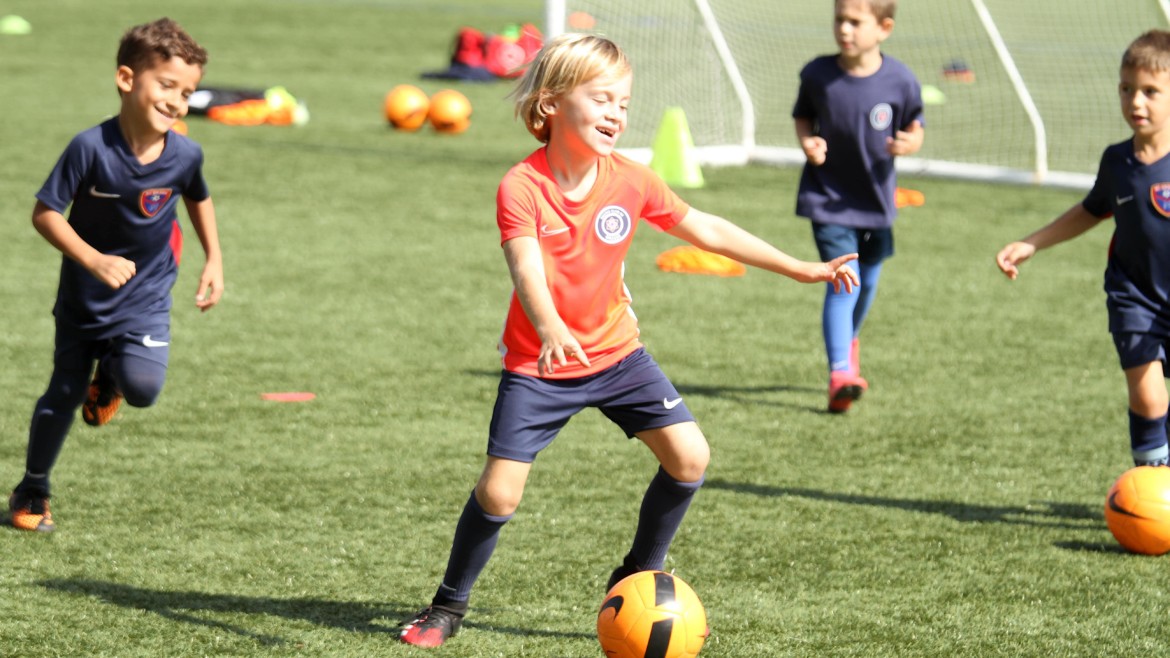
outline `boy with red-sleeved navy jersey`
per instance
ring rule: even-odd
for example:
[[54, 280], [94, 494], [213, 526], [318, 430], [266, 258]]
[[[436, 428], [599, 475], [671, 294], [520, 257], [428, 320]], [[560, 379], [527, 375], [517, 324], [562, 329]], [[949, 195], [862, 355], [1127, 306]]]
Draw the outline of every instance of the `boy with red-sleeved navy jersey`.
[[997, 265], [1011, 279], [1018, 277], [1018, 266], [1038, 251], [1080, 235], [1112, 216], [1114, 227], [1104, 278], [1109, 327], [1127, 383], [1131, 455], [1135, 465], [1167, 465], [1170, 455], [1167, 445], [1167, 408], [1170, 401], [1165, 384], [1167, 347], [1170, 342], [1170, 113], [1170, 32], [1152, 29], [1132, 42], [1121, 59], [1119, 91], [1122, 113], [1133, 132], [1132, 138], [1108, 147], [1103, 153], [1094, 186], [1083, 200], [1044, 227], [1020, 241], [1010, 243], [997, 253]]
[[171, 291], [176, 279], [183, 241], [176, 208], [181, 198], [206, 255], [195, 303], [204, 311], [217, 304], [223, 289], [222, 262], [213, 205], [202, 173], [203, 155], [199, 145], [170, 129], [187, 111], [187, 97], [197, 89], [207, 54], [177, 23], [165, 18], [129, 29], [119, 44], [115, 82], [122, 100], [119, 115], [77, 135], [68, 145], [36, 197], [32, 224], [63, 255], [55, 311], [56, 330], [53, 373], [46, 391], [36, 403], [30, 426], [25, 476], [10, 495], [7, 523], [19, 529], [45, 532], [56, 528], [49, 508], [50, 474], [80, 405], [85, 422], [98, 427], [110, 421], [123, 399], [132, 406], [150, 406], [162, 390], [169, 358]]

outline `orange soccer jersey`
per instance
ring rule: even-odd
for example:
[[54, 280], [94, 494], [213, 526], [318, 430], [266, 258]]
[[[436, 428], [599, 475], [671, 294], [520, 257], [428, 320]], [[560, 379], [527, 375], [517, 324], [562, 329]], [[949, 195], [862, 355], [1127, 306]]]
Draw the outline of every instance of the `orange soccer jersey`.
[[[613, 365], [639, 347], [637, 320], [630, 306], [631, 296], [624, 283], [624, 261], [640, 218], [661, 230], [668, 230], [681, 222], [690, 208], [649, 168], [616, 154], [600, 159], [596, 183], [585, 199], [574, 202], [564, 197], [549, 168], [543, 147], [512, 168], [501, 182], [497, 196], [497, 219], [502, 243], [521, 236], [536, 237], [542, 253], [547, 283], [558, 313], [592, 362], [588, 369], [572, 359], [548, 377], [575, 378], [593, 374]], [[541, 341], [514, 292], [499, 346], [505, 370], [538, 377], [537, 364]]]

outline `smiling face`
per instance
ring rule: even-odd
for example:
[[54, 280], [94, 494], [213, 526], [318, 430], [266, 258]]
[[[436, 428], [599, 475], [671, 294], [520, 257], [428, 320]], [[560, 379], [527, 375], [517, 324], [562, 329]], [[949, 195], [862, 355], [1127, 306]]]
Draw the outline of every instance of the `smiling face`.
[[835, 4], [834, 25], [834, 36], [843, 60], [849, 63], [856, 63], [875, 56], [880, 56], [880, 45], [891, 33], [894, 21], [890, 18], [878, 19], [869, 0], [838, 0]]
[[122, 118], [136, 131], [164, 134], [188, 112], [188, 98], [196, 89], [203, 75], [202, 65], [189, 63], [178, 57], [171, 57], [166, 59], [156, 58], [154, 63], [136, 72], [128, 66], [119, 66], [116, 75], [116, 83], [122, 98]]
[[1170, 71], [1156, 71], [1135, 67], [1125, 67], [1121, 69], [1120, 81], [1118, 89], [1121, 109], [1123, 116], [1139, 140], [1148, 140], [1170, 127]]
[[611, 74], [601, 75], [578, 85], [567, 93], [551, 101], [548, 115], [552, 118], [550, 141], [557, 140], [559, 145], [580, 156], [606, 157], [613, 152], [617, 141], [627, 125], [627, 110], [632, 90], [632, 75], [628, 72], [615, 75]]

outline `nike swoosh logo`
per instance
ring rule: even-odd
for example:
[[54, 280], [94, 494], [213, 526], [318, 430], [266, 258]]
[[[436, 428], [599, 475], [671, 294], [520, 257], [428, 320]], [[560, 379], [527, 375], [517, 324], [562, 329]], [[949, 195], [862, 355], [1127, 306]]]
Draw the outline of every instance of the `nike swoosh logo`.
[[91, 186], [89, 192], [91, 196], [99, 198], [120, 198], [120, 195], [115, 193], [107, 193], [101, 192], [97, 190], [96, 186]]
[[541, 236], [551, 236], [560, 234], [568, 231], [571, 229], [568, 227], [564, 227], [556, 229], [550, 229], [545, 225], [541, 227], [540, 232]]
[[1116, 197], [1116, 205], [1122, 205], [1130, 201], [1134, 198], [1132, 194], [1131, 196], [1121, 197], [1120, 196]]
[[1108, 497], [1108, 505], [1111, 510], [1119, 514], [1133, 518], [1142, 519], [1145, 518], [1122, 508], [1116, 503], [1115, 499], [1119, 493], [1115, 491]]
[[612, 608], [614, 611], [614, 618], [616, 618], [624, 604], [624, 597], [621, 595], [616, 595], [606, 600], [599, 611], [598, 615], [599, 617], [608, 609]]
[[152, 339], [150, 335], [146, 335], [142, 340], [142, 344], [147, 347], [160, 347], [167, 346], [169, 343], [165, 341], [159, 341]]
[[664, 407], [668, 410], [674, 409], [677, 405], [681, 403], [682, 399], [683, 398], [679, 397], [671, 401], [665, 398], [664, 397], [663, 403]]

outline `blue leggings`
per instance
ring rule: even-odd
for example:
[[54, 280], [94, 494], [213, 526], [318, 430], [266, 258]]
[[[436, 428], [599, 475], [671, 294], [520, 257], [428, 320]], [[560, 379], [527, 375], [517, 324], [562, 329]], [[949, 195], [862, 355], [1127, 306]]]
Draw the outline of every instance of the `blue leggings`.
[[882, 267], [882, 261], [866, 263], [856, 263], [861, 284], [850, 293], [843, 292], [835, 293], [832, 284], [827, 284], [822, 320], [823, 332], [830, 371], [842, 371], [851, 369], [850, 358], [851, 344], [854, 338], [858, 337], [865, 319], [874, 300]]

